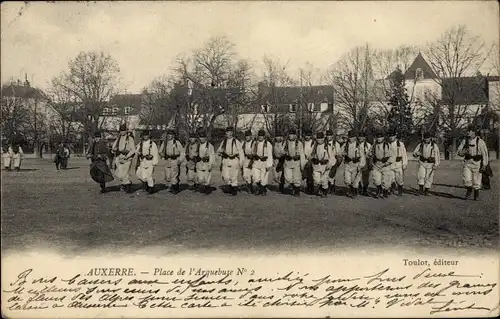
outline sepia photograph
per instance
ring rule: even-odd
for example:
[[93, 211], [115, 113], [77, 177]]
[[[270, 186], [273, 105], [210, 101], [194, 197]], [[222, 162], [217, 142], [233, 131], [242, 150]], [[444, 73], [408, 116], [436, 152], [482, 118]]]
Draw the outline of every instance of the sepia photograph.
[[499, 290], [500, 46], [499, 4], [495, 1], [178, 1], [8, 2], [1, 3], [1, 197], [2, 315], [8, 318], [93, 317], [341, 317], [493, 317], [499, 315]]

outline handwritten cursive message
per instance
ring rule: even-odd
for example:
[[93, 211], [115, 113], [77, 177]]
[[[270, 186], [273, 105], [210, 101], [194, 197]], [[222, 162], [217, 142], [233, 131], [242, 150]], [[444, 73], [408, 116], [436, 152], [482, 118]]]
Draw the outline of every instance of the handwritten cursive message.
[[[333, 270], [321, 275], [289, 269], [272, 275], [259, 273], [256, 269], [238, 268], [177, 268], [161, 267], [148, 269], [126, 268], [90, 268], [84, 272], [65, 275], [41, 276], [35, 267], [23, 269], [13, 278], [4, 278], [2, 302], [9, 313], [71, 309], [120, 309], [130, 311], [177, 309], [188, 310], [193, 309], [238, 308], [243, 312], [247, 309], [305, 309], [328, 309], [328, 314], [337, 309], [346, 308], [370, 313], [374, 310], [415, 309], [430, 316], [441, 314], [478, 314], [489, 315], [499, 304], [491, 301], [498, 295], [498, 282], [484, 279], [482, 272], [471, 269], [466, 272], [436, 266], [430, 261], [420, 266], [407, 268], [403, 275], [387, 267], [353, 276], [345, 276]], [[413, 263], [405, 260], [407, 266]]]

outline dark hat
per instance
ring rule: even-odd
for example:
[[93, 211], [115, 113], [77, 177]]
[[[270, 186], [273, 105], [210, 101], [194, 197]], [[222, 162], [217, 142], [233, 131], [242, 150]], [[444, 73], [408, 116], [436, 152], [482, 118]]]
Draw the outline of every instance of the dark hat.
[[127, 131], [127, 125], [124, 123], [120, 125], [119, 130], [120, 131]]
[[96, 131], [95, 133], [94, 131], [94, 137], [102, 137], [102, 135], [100, 131]]
[[329, 136], [333, 136], [334, 134], [333, 135], [333, 130], [330, 130], [330, 129], [326, 131], [326, 135]]
[[388, 132], [388, 136], [397, 136], [397, 132], [395, 130], [391, 130]]
[[176, 134], [175, 130], [171, 129], [169, 129], [165, 132], [169, 135], [175, 135]]
[[261, 129], [261, 130], [258, 131], [258, 136], [265, 136], [266, 134], [266, 132], [265, 131]]
[[288, 132], [289, 135], [293, 135], [297, 134], [297, 133], [296, 129], [290, 129]]
[[142, 132], [142, 136], [150, 136], [150, 131], [149, 130], [145, 130]]
[[246, 130], [245, 132], [245, 136], [252, 136], [252, 134], [251, 130]]
[[279, 136], [283, 137], [284, 135], [282, 131], [279, 130], [275, 132], [275, 136]]
[[199, 135], [195, 132], [193, 132], [189, 134], [189, 138], [197, 138], [198, 136]]
[[377, 138], [384, 137], [384, 133], [381, 131], [377, 131], [375, 135]]
[[316, 134], [316, 138], [321, 139], [319, 138], [324, 138], [325, 136], [325, 134], [324, 133], [320, 131], [321, 132], [317, 132]]
[[304, 130], [304, 135], [307, 136], [312, 136], [312, 131], [307, 129], [308, 130]]
[[197, 132], [199, 133], [197, 134], [199, 138], [206, 138], [207, 136], [206, 132], [204, 131], [199, 131], [201, 132]]
[[354, 131], [353, 130], [349, 130], [348, 133], [348, 137], [351, 138], [356, 136]]
[[231, 131], [231, 132], [235, 129], [231, 126], [229, 126], [224, 130], [227, 132]]
[[423, 137], [426, 138], [430, 138], [431, 137], [431, 133], [429, 132], [424, 132]]
[[360, 137], [366, 137], [367, 136], [366, 132], [362, 131], [357, 135]]

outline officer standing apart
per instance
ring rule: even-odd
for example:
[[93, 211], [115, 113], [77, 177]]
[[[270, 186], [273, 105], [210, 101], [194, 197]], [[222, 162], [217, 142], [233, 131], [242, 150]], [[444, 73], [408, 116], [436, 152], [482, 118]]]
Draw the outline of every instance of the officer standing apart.
[[185, 149], [186, 151], [186, 173], [187, 181], [188, 185], [191, 190], [198, 190], [197, 175], [197, 169], [196, 165], [200, 159], [198, 152], [199, 144], [196, 133], [192, 132], [189, 136], [187, 145]]
[[404, 171], [405, 171], [408, 164], [408, 160], [407, 153], [404, 143], [400, 141], [397, 137], [396, 131], [391, 131], [389, 136], [389, 140], [390, 144], [394, 151], [396, 155], [395, 161], [393, 165], [393, 171], [392, 175], [393, 179], [391, 187], [394, 192], [397, 186], [399, 196], [402, 196], [403, 192], [404, 175]]
[[413, 153], [413, 157], [418, 158], [417, 170], [417, 180], [419, 187], [419, 194], [427, 196], [430, 189], [432, 185], [434, 176], [435, 169], [439, 166], [440, 162], [440, 151], [437, 144], [431, 140], [431, 135], [429, 132], [425, 132], [423, 136], [423, 141], [417, 145]]
[[100, 132], [94, 132], [94, 138], [87, 152], [86, 158], [91, 160], [90, 171], [91, 178], [100, 185], [100, 192], [105, 193], [108, 191], [106, 187], [106, 183], [110, 182], [114, 179], [113, 175], [108, 166], [108, 158], [111, 152], [110, 151], [108, 142], [102, 139], [102, 136]]
[[376, 140], [372, 148], [373, 167], [372, 172], [372, 176], [374, 184], [377, 188], [376, 198], [388, 197], [388, 191], [390, 187], [392, 178], [392, 165], [395, 161], [395, 153], [393, 149], [385, 139], [382, 132], [377, 132], [376, 136]]
[[279, 192], [284, 193], [284, 172], [283, 174], [285, 157], [284, 149], [285, 143], [282, 131], [277, 131], [275, 136], [273, 148], [274, 174], [274, 180], [279, 186]]
[[264, 130], [259, 130], [258, 132], [257, 141], [254, 142], [253, 155], [253, 163], [252, 168], [253, 176], [253, 180], [256, 184], [256, 188], [255, 195], [267, 195], [267, 188], [269, 173], [273, 165], [273, 159], [272, 155], [273, 151], [273, 147], [270, 142], [266, 140], [266, 135]]
[[222, 142], [218, 149], [217, 153], [222, 159], [221, 167], [222, 175], [222, 179], [225, 184], [229, 186], [229, 191], [233, 196], [237, 196], [238, 178], [238, 174], [242, 166], [243, 168], [243, 160], [244, 156], [240, 141], [239, 141], [233, 137], [233, 127], [226, 127], [226, 138]]
[[477, 134], [477, 129], [472, 126], [468, 126], [468, 137], [462, 141], [458, 149], [458, 155], [464, 157], [462, 175], [464, 184], [467, 188], [465, 199], [467, 200], [470, 196], [474, 188], [474, 200], [478, 199], [481, 186], [482, 173], [488, 164], [489, 162], [487, 145]]
[[165, 159], [166, 163], [164, 169], [164, 177], [167, 187], [171, 187], [170, 188], [171, 193], [176, 194], [180, 192], [179, 182], [180, 182], [179, 176], [180, 174], [180, 167], [185, 158], [185, 151], [180, 141], [176, 139], [174, 130], [168, 129], [166, 135], [166, 139], [162, 143], [160, 147], [159, 152], [160, 156]]
[[353, 198], [357, 197], [358, 191], [358, 186], [360, 182], [361, 178], [361, 169], [365, 166], [366, 162], [363, 146], [359, 143], [357, 137], [352, 130], [348, 132], [348, 141], [345, 143], [342, 154], [344, 158], [344, 179], [345, 185], [349, 188], [348, 191], [347, 196]]
[[[313, 148], [314, 142], [312, 138], [312, 133], [309, 129], [304, 132], [304, 154], [306, 162], [303, 172], [302, 178], [306, 180], [306, 194], [313, 194], [314, 190], [314, 186], [312, 168], [311, 155]], [[324, 133], [323, 136], [324, 138]], [[323, 142], [324, 144], [324, 139]]]
[[245, 180], [247, 190], [249, 193], [253, 193], [252, 178], [252, 166], [254, 161], [253, 158], [254, 141], [251, 130], [247, 130], [245, 133], [245, 140], [242, 146], [244, 156], [243, 161], [242, 175], [244, 182]]
[[121, 184], [121, 190], [125, 190], [128, 194], [132, 192], [132, 184], [130, 180], [129, 170], [131, 166], [132, 160], [128, 156], [129, 153], [135, 149], [135, 141], [133, 137], [129, 133], [125, 124], [120, 125], [120, 132], [117, 140], [113, 143], [112, 148], [112, 152], [115, 156], [115, 165], [116, 169], [114, 173], [116, 177], [120, 180]]
[[311, 168], [312, 172], [314, 192], [317, 196], [326, 197], [328, 193], [328, 178], [331, 167], [333, 167], [336, 161], [334, 150], [328, 146], [325, 142], [325, 136], [323, 132], [318, 132], [316, 135], [316, 140], [313, 146], [313, 148], [310, 154]]
[[360, 193], [364, 196], [368, 196], [369, 176], [372, 169], [372, 146], [366, 139], [366, 133], [362, 131], [359, 135], [358, 139], [361, 146], [365, 155], [366, 164], [361, 170], [361, 180], [359, 186]]
[[297, 133], [295, 129], [291, 129], [288, 134], [288, 138], [285, 143], [284, 150], [285, 155], [284, 168], [285, 181], [289, 184], [292, 189], [292, 195], [296, 196], [300, 196], [300, 188], [302, 180], [302, 170], [305, 165], [305, 160], [303, 148], [303, 144], [297, 138]]
[[158, 148], [155, 142], [150, 139], [150, 132], [145, 130], [142, 134], [142, 141], [137, 145], [135, 150], [131, 151], [127, 157], [128, 158], [132, 157], [136, 153], [138, 157], [138, 166], [136, 172], [138, 178], [143, 184], [144, 190], [151, 194], [154, 192], [154, 169], [157, 164], [159, 159]]
[[197, 181], [200, 186], [200, 191], [208, 195], [211, 193], [211, 189], [210, 185], [211, 181], [211, 173], [215, 163], [215, 153], [213, 145], [207, 141], [207, 136], [205, 132], [200, 132], [198, 135], [198, 150], [197, 152], [200, 160], [196, 163]]

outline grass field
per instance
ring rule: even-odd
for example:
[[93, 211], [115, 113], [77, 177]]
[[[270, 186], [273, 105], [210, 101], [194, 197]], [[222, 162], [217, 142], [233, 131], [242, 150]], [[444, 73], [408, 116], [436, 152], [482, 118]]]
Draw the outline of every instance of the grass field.
[[[100, 195], [98, 185], [90, 179], [88, 168], [89, 162], [82, 158], [71, 158], [68, 171], [57, 171], [51, 161], [46, 159], [28, 159], [23, 162], [21, 172], [2, 172], [2, 250], [19, 250], [49, 247], [69, 253], [93, 249], [142, 249], [159, 245], [167, 254], [192, 250], [268, 250], [293, 251], [308, 249], [319, 251], [356, 246], [431, 248], [449, 247], [479, 249], [498, 249], [499, 227], [498, 176], [493, 177], [491, 190], [481, 192], [479, 201], [463, 201], [465, 191], [461, 186], [461, 162], [445, 160], [435, 174], [435, 184], [432, 196], [420, 197], [413, 194], [413, 189], [417, 187], [415, 176], [415, 162], [410, 162], [406, 175], [405, 193], [402, 197], [394, 196], [384, 200], [359, 196], [356, 200], [334, 194], [324, 198], [303, 194], [298, 198], [269, 191], [267, 197], [256, 196], [241, 192], [234, 198], [218, 189], [208, 196], [187, 190], [175, 195], [163, 190], [151, 195], [141, 192], [130, 194], [119, 192], [116, 179], [111, 184], [113, 191]], [[161, 161], [155, 172], [157, 184], [163, 183], [163, 169]], [[216, 170], [213, 177], [214, 186], [221, 186], [220, 173]], [[498, 172], [498, 162], [493, 162], [493, 172]], [[339, 172], [339, 186], [344, 186]], [[181, 181], [186, 180], [182, 171]], [[133, 182], [139, 184], [134, 175]]]

